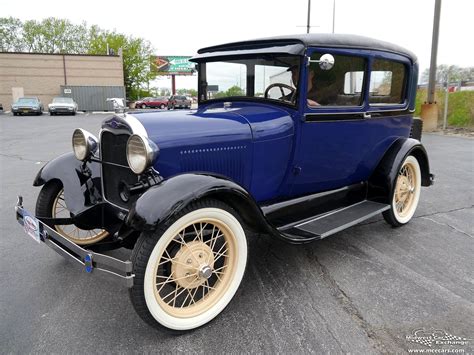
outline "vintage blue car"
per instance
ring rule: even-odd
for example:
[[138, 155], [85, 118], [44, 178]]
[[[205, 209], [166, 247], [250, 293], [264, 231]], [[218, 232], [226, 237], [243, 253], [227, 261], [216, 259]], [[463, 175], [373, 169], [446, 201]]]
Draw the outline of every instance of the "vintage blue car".
[[[202, 326], [218, 315], [232, 299], [243, 277], [247, 261], [247, 239], [251, 234], [266, 233], [290, 243], [308, 243], [331, 235], [380, 213], [391, 226], [398, 227], [410, 222], [419, 201], [422, 186], [430, 186], [433, 181], [426, 152], [421, 143], [421, 121], [413, 118], [418, 72], [417, 60], [414, 54], [396, 45], [358, 36], [310, 34], [270, 38], [227, 44], [201, 49], [192, 59], [198, 71], [199, 109], [186, 111], [118, 113], [104, 121], [98, 138], [83, 129], [75, 129], [72, 138], [73, 151], [48, 162], [38, 173], [33, 186], [42, 186], [34, 215], [25, 210], [20, 196], [16, 208], [17, 218], [30, 236], [46, 244], [90, 273], [109, 276], [129, 287], [132, 306], [145, 321], [160, 328], [187, 330]], [[121, 247], [133, 250], [129, 260], [118, 260], [100, 252]]]

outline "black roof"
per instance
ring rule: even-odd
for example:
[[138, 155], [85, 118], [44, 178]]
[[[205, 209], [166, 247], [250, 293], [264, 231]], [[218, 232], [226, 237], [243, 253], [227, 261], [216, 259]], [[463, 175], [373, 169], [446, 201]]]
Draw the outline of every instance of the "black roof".
[[229, 43], [200, 49], [197, 54], [216, 52], [236, 51], [246, 49], [255, 49], [272, 46], [287, 46], [297, 44], [302, 44], [305, 46], [314, 46], [338, 48], [349, 48], [379, 50], [400, 54], [411, 58], [415, 63], [417, 60], [416, 55], [412, 52], [398, 45], [383, 41], [367, 37], [348, 34], [301, 34], [262, 38], [245, 41]]

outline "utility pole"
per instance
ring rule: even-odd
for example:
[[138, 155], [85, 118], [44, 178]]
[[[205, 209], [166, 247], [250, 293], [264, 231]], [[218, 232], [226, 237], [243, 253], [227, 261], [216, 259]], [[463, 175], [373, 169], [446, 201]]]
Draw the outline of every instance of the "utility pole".
[[336, 0], [333, 0], [333, 15], [332, 28], [332, 32], [334, 35], [335, 31], [335, 14]]
[[311, 4], [311, 0], [308, 0], [308, 4], [307, 19], [307, 32], [309, 35], [310, 31], [310, 12]]
[[443, 123], [443, 130], [446, 130], [447, 126], [447, 119], [448, 105], [449, 87], [449, 70], [448, 73], [446, 75], [446, 84], [444, 108]]
[[423, 127], [425, 131], [432, 131], [437, 128], [438, 118], [438, 106], [435, 100], [436, 79], [437, 59], [438, 42], [440, 23], [441, 0], [435, 0], [435, 4], [433, 26], [431, 56], [429, 75], [428, 90], [427, 101], [422, 105], [421, 112], [421, 116], [423, 120]]
[[435, 0], [434, 20], [433, 25], [432, 43], [431, 54], [431, 58], [429, 75], [428, 92], [428, 103], [431, 104], [434, 102], [435, 96], [436, 78], [437, 60], [438, 42], [439, 34], [440, 16], [441, 4], [441, 0]]

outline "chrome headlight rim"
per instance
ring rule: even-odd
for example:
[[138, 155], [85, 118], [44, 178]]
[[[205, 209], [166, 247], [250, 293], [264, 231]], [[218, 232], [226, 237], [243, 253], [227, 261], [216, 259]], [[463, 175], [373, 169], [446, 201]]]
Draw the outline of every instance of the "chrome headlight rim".
[[72, 146], [74, 154], [77, 159], [81, 161], [85, 161], [97, 150], [98, 146], [98, 140], [94, 135], [87, 131], [80, 128], [74, 130], [72, 137]]
[[159, 154], [159, 149], [154, 142], [153, 142], [145, 136], [138, 134], [132, 134], [129, 138], [127, 142], [126, 148], [126, 152], [127, 162], [130, 168], [135, 174], [139, 175], [146, 171], [155, 161]]

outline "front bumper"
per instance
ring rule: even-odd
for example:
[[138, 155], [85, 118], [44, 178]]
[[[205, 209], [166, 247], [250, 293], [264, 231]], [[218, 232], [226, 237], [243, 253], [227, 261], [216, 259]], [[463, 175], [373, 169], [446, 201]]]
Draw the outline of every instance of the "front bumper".
[[53, 107], [49, 107], [49, 111], [51, 112], [58, 113], [72, 113], [74, 112], [74, 108], [72, 107], [68, 107], [64, 106], [64, 107], [59, 106], [55, 106]]
[[85, 271], [86, 273], [99, 275], [113, 280], [124, 286], [129, 288], [133, 286], [134, 275], [132, 272], [132, 261], [124, 261], [102, 254], [93, 252], [77, 245], [61, 235], [56, 231], [47, 225], [33, 217], [22, 205], [23, 199], [19, 195], [18, 201], [15, 207], [16, 217], [19, 224], [25, 226], [25, 217], [29, 219], [29, 222], [33, 221], [37, 221], [37, 231], [38, 241], [45, 244], [61, 255], [67, 260], [72, 261], [77, 268]]
[[42, 112], [41, 108], [25, 107], [20, 107], [16, 108], [12, 108], [12, 112], [17, 113], [37, 113]]

